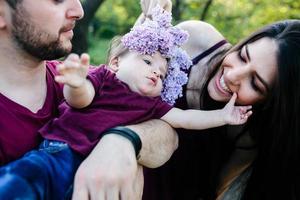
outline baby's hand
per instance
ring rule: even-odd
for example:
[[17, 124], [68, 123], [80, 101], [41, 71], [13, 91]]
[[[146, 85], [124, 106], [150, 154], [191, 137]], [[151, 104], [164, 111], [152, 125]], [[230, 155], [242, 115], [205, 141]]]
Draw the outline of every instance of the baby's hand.
[[86, 78], [88, 71], [89, 65], [89, 61], [90, 59], [88, 54], [82, 54], [80, 57], [76, 54], [70, 54], [63, 63], [57, 66], [57, 71], [60, 73], [55, 78], [56, 81], [60, 83], [69, 85], [70, 87], [77, 88], [83, 85], [86, 79]]
[[236, 125], [243, 124], [248, 120], [249, 116], [251, 116], [252, 112], [250, 109], [253, 107], [251, 106], [236, 106], [234, 105], [238, 94], [234, 93], [230, 100], [222, 110], [223, 112], [223, 117], [226, 124]]

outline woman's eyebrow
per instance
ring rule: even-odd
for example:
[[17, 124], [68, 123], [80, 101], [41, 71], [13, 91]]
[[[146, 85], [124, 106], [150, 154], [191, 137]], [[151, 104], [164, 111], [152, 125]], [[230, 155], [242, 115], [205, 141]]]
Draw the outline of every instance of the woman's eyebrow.
[[[268, 84], [259, 74], [255, 73], [255, 75], [259, 81], [263, 84], [266, 90], [266, 92], [268, 92], [270, 87], [269, 88]], [[251, 61], [250, 53], [249, 52], [248, 45], [245, 45], [246, 55], [249, 61]]]

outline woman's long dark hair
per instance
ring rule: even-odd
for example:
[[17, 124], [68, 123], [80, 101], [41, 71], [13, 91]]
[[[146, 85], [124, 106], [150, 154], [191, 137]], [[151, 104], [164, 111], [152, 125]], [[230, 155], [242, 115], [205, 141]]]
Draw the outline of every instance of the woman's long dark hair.
[[253, 172], [249, 180], [243, 199], [253, 199], [257, 200], [264, 199], [287, 199], [292, 200], [300, 199], [300, 128], [299, 130], [300, 122], [300, 20], [286, 20], [270, 25], [257, 34], [274, 39], [278, 45], [277, 59], [278, 67], [278, 73], [277, 78], [266, 104], [259, 113], [260, 115], [253, 119], [255, 125], [250, 130], [253, 136], [257, 139], [258, 149], [258, 154], [253, 164]]
[[[249, 37], [232, 48], [224, 57], [229, 53], [241, 49], [244, 45], [265, 37], [273, 39], [278, 44], [277, 59], [277, 68], [278, 74], [275, 82], [266, 100], [261, 105], [254, 105], [254, 113], [247, 124], [245, 130], [249, 131], [253, 139], [257, 142], [258, 154], [252, 165], [252, 173], [249, 179], [245, 192], [243, 196], [243, 200], [290, 199], [288, 200], [300, 199], [300, 97], [300, 20], [285, 20], [270, 25], [256, 32]], [[204, 88], [201, 98], [201, 104], [204, 109], [212, 103], [206, 103], [208, 94]], [[216, 66], [220, 65], [223, 59], [220, 59]], [[210, 76], [212, 77], [215, 72]]]

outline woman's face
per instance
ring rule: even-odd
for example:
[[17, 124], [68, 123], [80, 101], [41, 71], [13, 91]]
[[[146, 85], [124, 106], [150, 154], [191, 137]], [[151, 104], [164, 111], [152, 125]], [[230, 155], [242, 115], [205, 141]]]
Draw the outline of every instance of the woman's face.
[[240, 105], [252, 105], [265, 99], [274, 81], [277, 74], [277, 66], [276, 55], [278, 47], [275, 41], [269, 38], [263, 38], [245, 45], [239, 50], [231, 53], [226, 56], [217, 72], [209, 82], [208, 87], [208, 92], [211, 98], [217, 101], [226, 102], [230, 99], [233, 93], [237, 93], [237, 98], [236, 103]]

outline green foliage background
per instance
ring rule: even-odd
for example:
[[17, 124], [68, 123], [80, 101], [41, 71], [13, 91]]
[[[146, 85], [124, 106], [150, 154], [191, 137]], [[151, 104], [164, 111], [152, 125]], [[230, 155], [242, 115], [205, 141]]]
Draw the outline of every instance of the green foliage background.
[[[206, 17], [205, 21], [216, 27], [230, 42], [235, 43], [252, 32], [261, 27], [272, 22], [285, 19], [300, 19], [300, 0], [217, 0], [213, 0]], [[98, 10], [91, 26], [89, 36], [89, 52], [94, 64], [104, 63], [110, 38], [116, 35], [128, 32], [141, 12], [139, 2], [139, 0], [106, 0]], [[174, 24], [184, 20], [194, 19], [199, 20], [203, 10], [203, 9], [207, 0], [180, 0], [181, 8], [180, 6], [181, 13], [179, 21], [174, 22]]]

